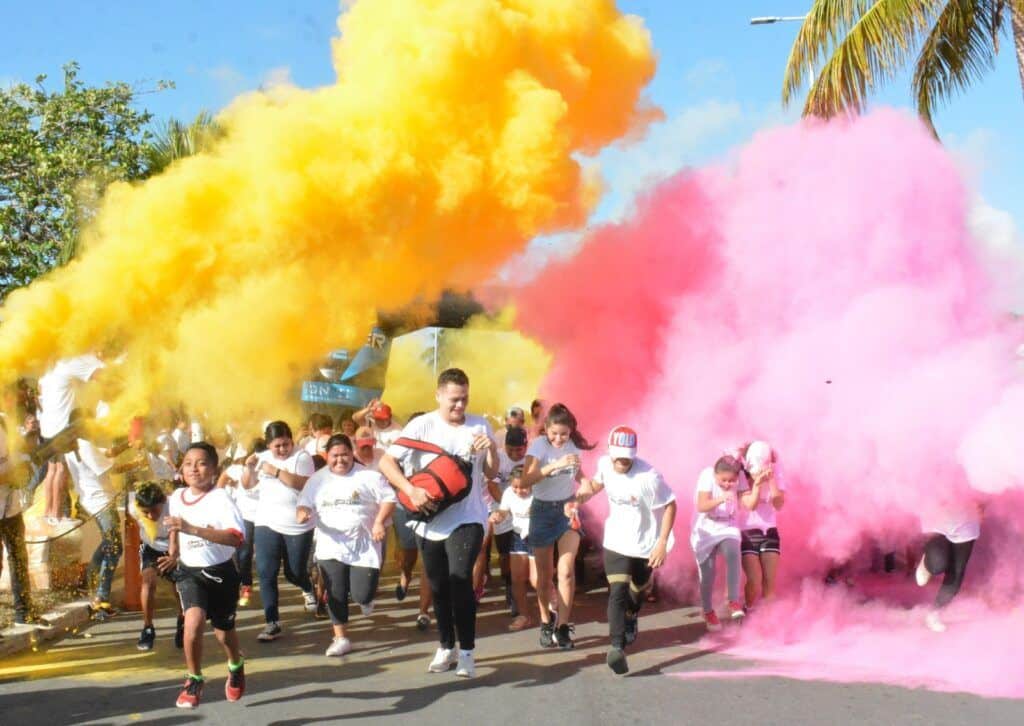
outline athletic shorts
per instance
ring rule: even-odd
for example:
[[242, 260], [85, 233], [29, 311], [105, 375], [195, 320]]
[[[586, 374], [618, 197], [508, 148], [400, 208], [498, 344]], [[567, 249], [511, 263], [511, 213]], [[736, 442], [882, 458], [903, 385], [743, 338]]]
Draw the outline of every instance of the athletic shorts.
[[232, 559], [219, 564], [200, 568], [187, 567], [179, 564], [176, 579], [176, 586], [181, 602], [183, 612], [194, 607], [202, 608], [215, 629], [229, 631], [234, 629], [240, 581], [239, 573]]
[[[145, 570], [150, 568], [157, 569], [158, 559], [167, 555], [167, 552], [158, 550], [151, 547], [147, 543], [142, 543], [139, 550], [140, 556], [140, 570]], [[171, 573], [161, 573], [160, 577], [171, 580]]]
[[767, 532], [757, 529], [743, 530], [741, 537], [741, 554], [759, 555], [766, 552], [779, 554], [781, 553], [780, 544], [781, 546], [780, 537], [777, 528], [770, 528]]
[[511, 553], [512, 541], [514, 531], [510, 530], [511, 531], [493, 535], [493, 540], [499, 555], [507, 555]]
[[409, 513], [399, 504], [395, 509], [392, 516], [395, 533], [399, 548], [405, 550], [413, 550], [418, 549], [415, 533], [406, 525], [409, 520]]
[[508, 534], [512, 534], [509, 553], [512, 555], [518, 555], [533, 556], [533, 551], [529, 544], [517, 533], [513, 531]]

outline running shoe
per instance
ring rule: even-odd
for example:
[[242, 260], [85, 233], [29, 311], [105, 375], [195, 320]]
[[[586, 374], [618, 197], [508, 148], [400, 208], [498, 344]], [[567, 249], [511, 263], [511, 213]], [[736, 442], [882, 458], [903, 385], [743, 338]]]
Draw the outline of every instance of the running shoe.
[[924, 556], [923, 555], [915, 571], [915, 578], [918, 585], [919, 586], [923, 587], [928, 584], [933, 574], [927, 569]]
[[459, 649], [458, 654], [456, 672], [456, 677], [471, 678], [475, 676], [475, 667], [473, 651], [471, 650], [468, 651]]
[[708, 632], [717, 632], [722, 629], [722, 625], [717, 615], [714, 611], [704, 613], [704, 618]]
[[325, 651], [325, 655], [331, 657], [339, 657], [349, 653], [352, 649], [349, 639], [344, 637], [334, 637], [331, 644]]
[[243, 585], [240, 589], [240, 595], [237, 603], [239, 607], [246, 607], [249, 605], [252, 593], [252, 587]]
[[203, 680], [194, 678], [188, 676], [185, 680], [182, 691], [179, 694], [176, 703], [177, 708], [192, 709], [197, 707], [201, 698], [203, 687]]
[[421, 631], [425, 631], [429, 628], [430, 624], [430, 620], [428, 615], [421, 613], [418, 614], [415, 622], [417, 629]]
[[624, 641], [626, 646], [634, 643], [638, 634], [638, 616], [635, 614], [627, 614], [625, 620]]
[[938, 613], [934, 611], [929, 611], [925, 617], [925, 624], [930, 630], [937, 633], [941, 633], [946, 631], [947, 627], [940, 617]]
[[360, 604], [361, 611], [364, 616], [370, 616], [374, 612], [375, 604], [374, 600], [368, 603], [364, 604]]
[[432, 661], [428, 666], [428, 672], [437, 673], [447, 672], [451, 667], [457, 663], [459, 659], [459, 655], [454, 649], [438, 648]]
[[746, 614], [744, 607], [739, 601], [730, 601], [728, 604], [730, 619], [737, 620], [744, 618]]
[[155, 640], [155, 628], [152, 626], [145, 626], [141, 632], [137, 644], [137, 649], [140, 651], [150, 651], [153, 649]]
[[557, 646], [562, 650], [569, 650], [574, 648], [574, 626], [571, 624], [560, 624], [556, 630], [556, 634]]
[[402, 586], [399, 582], [395, 589], [395, 597], [396, 601], [401, 602], [406, 598], [407, 594], [407, 588]]
[[225, 696], [227, 701], [232, 702], [236, 702], [240, 700], [245, 690], [245, 684], [244, 661], [237, 669], [232, 670], [229, 664], [228, 673], [228, 677], [225, 683]]
[[184, 616], [178, 615], [174, 642], [176, 649], [183, 649], [184, 641]]
[[267, 623], [262, 631], [257, 635], [257, 639], [261, 642], [270, 642], [275, 640], [282, 634], [282, 629], [277, 621]]
[[542, 648], [548, 648], [555, 647], [557, 644], [555, 638], [555, 630], [552, 622], [543, 623], [543, 621], [540, 626], [540, 632], [539, 643]]
[[317, 601], [313, 592], [303, 592], [304, 606], [305, 611], [309, 613], [314, 613], [316, 609]]
[[626, 656], [623, 650], [619, 648], [611, 647], [607, 653], [606, 662], [609, 668], [618, 675], [623, 675], [629, 671]]

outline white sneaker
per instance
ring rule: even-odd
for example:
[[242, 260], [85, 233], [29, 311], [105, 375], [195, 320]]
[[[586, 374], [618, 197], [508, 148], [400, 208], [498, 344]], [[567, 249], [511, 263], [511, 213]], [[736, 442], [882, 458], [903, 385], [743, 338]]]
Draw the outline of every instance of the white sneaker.
[[433, 659], [428, 667], [428, 672], [441, 673], [448, 671], [459, 660], [459, 656], [454, 649], [438, 648]]
[[315, 594], [311, 592], [303, 592], [304, 604], [304, 608], [306, 612], [315, 612], [317, 605]]
[[360, 604], [360, 607], [364, 616], [368, 616], [372, 615], [376, 602], [372, 601], [366, 604]]
[[473, 651], [460, 650], [458, 651], [456, 676], [466, 678], [470, 678], [475, 676], [475, 667]]
[[918, 586], [924, 587], [930, 580], [932, 576], [931, 572], [927, 569], [924, 556], [923, 555], [915, 571], [915, 578]]
[[349, 639], [344, 637], [335, 637], [325, 653], [326, 656], [335, 657], [339, 657], [349, 653], [352, 649]]
[[946, 631], [947, 627], [940, 618], [938, 613], [934, 611], [930, 611], [925, 617], [925, 624], [930, 630], [937, 633], [941, 633]]

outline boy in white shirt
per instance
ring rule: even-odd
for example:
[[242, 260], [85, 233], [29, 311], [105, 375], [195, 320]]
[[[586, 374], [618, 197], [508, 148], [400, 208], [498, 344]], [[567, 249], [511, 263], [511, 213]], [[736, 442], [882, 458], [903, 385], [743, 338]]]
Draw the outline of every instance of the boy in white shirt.
[[609, 513], [605, 523], [603, 544], [606, 575], [609, 583], [608, 617], [611, 645], [607, 655], [607, 664], [618, 675], [629, 671], [623, 648], [635, 641], [638, 630], [638, 612], [652, 581], [653, 570], [662, 566], [674, 542], [672, 531], [676, 513], [675, 496], [659, 472], [637, 456], [637, 435], [633, 429], [621, 425], [611, 431], [608, 442], [608, 454], [599, 460], [595, 476], [580, 487], [574, 500], [566, 505], [567, 513], [574, 512], [579, 505], [603, 490], [608, 494]]
[[234, 552], [244, 539], [242, 516], [224, 488], [215, 488], [218, 457], [215, 447], [201, 441], [189, 446], [184, 455], [181, 471], [186, 487], [175, 491], [168, 501], [169, 515], [162, 520], [169, 532], [169, 556], [177, 558], [176, 585], [185, 618], [185, 656], [188, 673], [176, 703], [179, 708], [196, 708], [201, 697], [204, 681], [201, 668], [202, 640], [206, 619], [211, 620], [216, 636], [228, 658], [229, 675], [224, 687], [227, 701], [239, 701], [245, 690], [244, 664], [235, 627], [235, 619], [239, 588], [239, 576], [233, 560]]
[[[176, 566], [176, 560], [169, 556], [168, 531], [162, 520], [168, 514], [166, 489], [170, 488], [170, 482], [149, 481], [141, 483], [129, 496], [128, 513], [137, 522], [140, 538], [141, 599], [144, 622], [137, 645], [139, 651], [148, 651], [153, 649], [156, 635], [153, 620], [157, 582], [161, 576], [171, 582], [170, 574]], [[178, 648], [183, 647], [183, 619], [180, 613], [174, 642]]]

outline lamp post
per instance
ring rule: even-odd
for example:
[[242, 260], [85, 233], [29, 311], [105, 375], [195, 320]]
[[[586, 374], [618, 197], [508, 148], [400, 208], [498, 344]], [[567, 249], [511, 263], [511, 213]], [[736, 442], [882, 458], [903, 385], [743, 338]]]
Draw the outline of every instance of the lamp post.
[[[801, 16], [766, 16], [754, 17], [750, 19], [750, 25], [765, 25], [786, 22], [803, 22], [807, 19], [807, 15]], [[808, 88], [813, 87], [815, 75], [813, 67], [808, 61]]]

